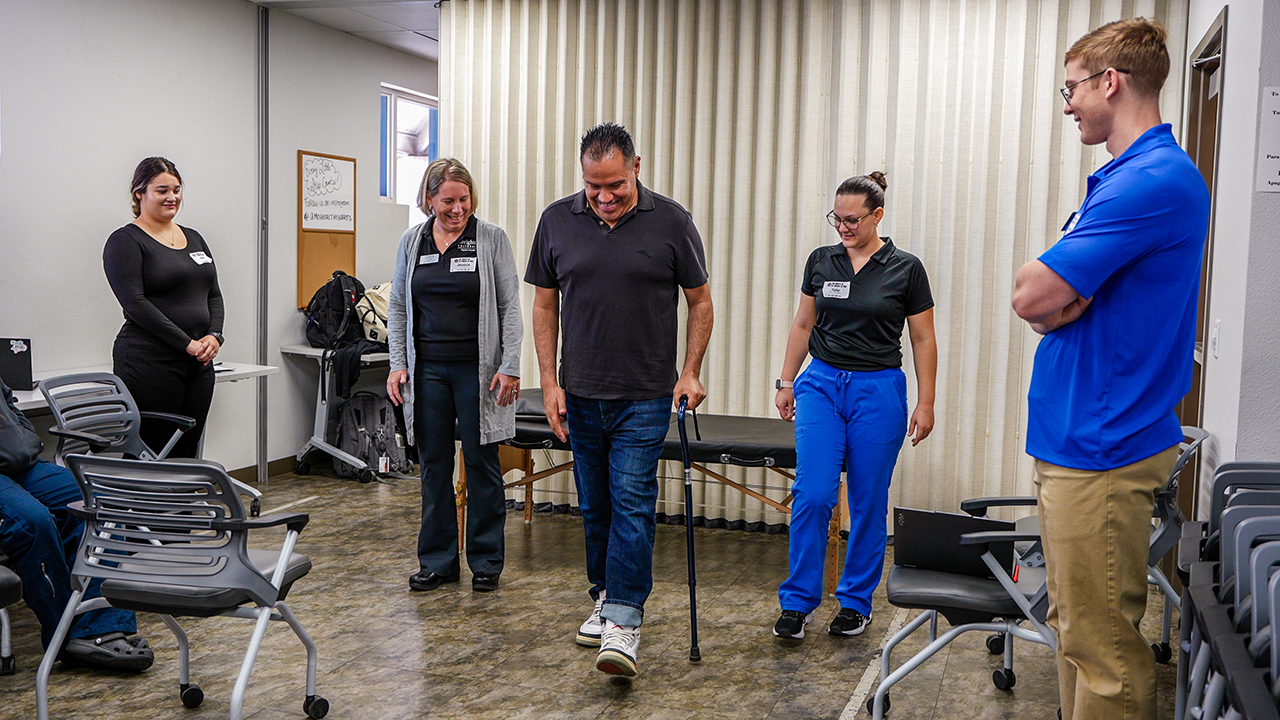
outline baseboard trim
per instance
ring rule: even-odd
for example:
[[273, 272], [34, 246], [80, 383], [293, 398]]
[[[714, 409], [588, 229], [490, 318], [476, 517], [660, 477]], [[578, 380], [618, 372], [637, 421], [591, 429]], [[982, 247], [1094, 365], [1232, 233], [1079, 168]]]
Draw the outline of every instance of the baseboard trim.
[[[267, 478], [295, 471], [296, 461], [293, 456], [289, 456], [269, 461], [267, 465]], [[257, 481], [257, 465], [227, 471], [230, 476], [242, 482], [252, 483]]]

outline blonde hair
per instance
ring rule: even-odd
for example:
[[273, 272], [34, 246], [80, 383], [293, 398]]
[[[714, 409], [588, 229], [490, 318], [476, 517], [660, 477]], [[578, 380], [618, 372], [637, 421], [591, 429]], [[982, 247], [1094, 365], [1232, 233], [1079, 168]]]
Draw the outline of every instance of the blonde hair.
[[1064, 64], [1077, 60], [1089, 74], [1099, 73], [1109, 68], [1125, 69], [1130, 77], [1130, 85], [1137, 94], [1149, 97], [1157, 97], [1170, 71], [1170, 61], [1166, 45], [1168, 32], [1159, 20], [1145, 18], [1134, 18], [1107, 23], [1077, 40], [1065, 54]]
[[471, 197], [471, 211], [474, 216], [478, 206], [474, 182], [469, 172], [461, 162], [453, 158], [441, 158], [431, 162], [424, 174], [417, 196], [418, 207], [428, 216], [434, 215], [428, 201], [437, 195], [442, 185], [448, 181], [454, 181], [462, 183], [468, 187]]

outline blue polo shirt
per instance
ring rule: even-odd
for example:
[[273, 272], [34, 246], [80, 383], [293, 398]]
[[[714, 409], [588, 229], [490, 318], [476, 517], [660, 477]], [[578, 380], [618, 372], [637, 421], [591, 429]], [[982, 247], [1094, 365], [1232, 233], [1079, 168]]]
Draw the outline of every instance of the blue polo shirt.
[[1029, 394], [1028, 455], [1056, 465], [1085, 470], [1109, 470], [1137, 462], [1177, 445], [1183, 438], [1174, 409], [1190, 387], [1201, 262], [1210, 211], [1208, 191], [1200, 173], [1172, 136], [1170, 124], [1161, 124], [1145, 132], [1126, 151], [1089, 177], [1085, 201], [1066, 226], [1066, 234], [1039, 258], [1082, 296], [1094, 298], [1080, 318], [1046, 335], [1037, 348]]

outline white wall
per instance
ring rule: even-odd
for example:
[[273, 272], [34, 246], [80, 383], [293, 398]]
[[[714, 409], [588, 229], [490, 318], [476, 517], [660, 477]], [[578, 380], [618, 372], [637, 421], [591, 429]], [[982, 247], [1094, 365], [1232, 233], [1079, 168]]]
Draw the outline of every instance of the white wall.
[[[1277, 223], [1280, 219], [1280, 196], [1254, 192], [1260, 85], [1280, 85], [1280, 54], [1274, 46], [1264, 49], [1263, 38], [1274, 38], [1280, 29], [1280, 5], [1253, 0], [1229, 3], [1218, 0], [1192, 0], [1189, 7], [1188, 52], [1192, 51], [1224, 6], [1228, 7], [1225, 58], [1221, 91], [1222, 111], [1214, 225], [1215, 249], [1209, 320], [1222, 322], [1218, 357], [1206, 357], [1204, 425], [1215, 437], [1202, 459], [1202, 469], [1210, 471], [1220, 463], [1236, 459], [1280, 460], [1280, 383], [1280, 339], [1274, 322], [1280, 301], [1280, 250], [1277, 246]], [[1201, 482], [1202, 501], [1209, 484]]]
[[272, 378], [269, 390], [268, 458], [292, 456], [312, 433], [318, 364], [279, 356], [280, 345], [305, 342], [301, 315], [297, 310], [297, 150], [305, 150], [357, 158], [357, 277], [369, 285], [391, 280], [397, 243], [408, 223], [408, 208], [379, 199], [379, 165], [380, 83], [385, 82], [433, 95], [437, 94], [436, 64], [338, 32], [323, 28], [286, 13], [272, 12], [270, 19], [270, 165], [271, 189], [269, 210], [271, 281], [268, 362], [282, 367], [282, 374]]
[[[178, 221], [202, 232], [216, 257], [227, 310], [225, 360], [251, 362], [255, 359], [257, 232], [257, 7], [243, 0], [118, 0], [109, 4], [92, 0], [0, 0], [0, 295], [0, 336], [32, 337], [35, 369], [56, 370], [106, 365], [123, 316], [102, 274], [100, 249], [111, 231], [131, 220], [127, 188], [135, 165], [144, 156], [160, 154], [174, 160], [185, 177], [184, 207]], [[407, 209], [378, 201], [378, 92], [383, 81], [435, 94], [436, 64], [277, 12], [271, 13], [271, 178], [268, 361], [283, 367], [270, 381], [268, 458], [291, 456], [309, 433], [315, 367], [281, 361], [276, 348], [301, 339], [301, 320], [296, 310], [296, 150], [302, 148], [358, 158], [358, 275], [378, 281], [389, 278], [393, 245], [407, 222]], [[206, 440], [206, 456], [237, 468], [254, 463], [254, 383], [219, 384]], [[324, 72], [324, 82], [307, 82], [304, 71]]]

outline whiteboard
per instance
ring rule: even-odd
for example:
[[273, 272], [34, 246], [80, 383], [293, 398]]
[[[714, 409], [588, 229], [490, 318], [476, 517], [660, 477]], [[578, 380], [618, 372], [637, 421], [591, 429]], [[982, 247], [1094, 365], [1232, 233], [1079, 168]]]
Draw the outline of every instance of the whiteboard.
[[355, 232], [355, 161], [304, 152], [299, 152], [301, 164], [300, 170], [301, 230]]

